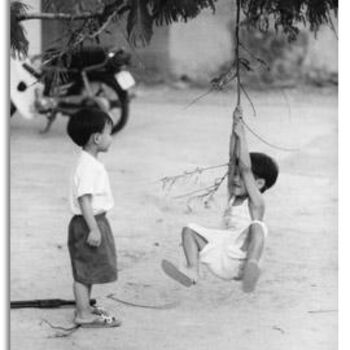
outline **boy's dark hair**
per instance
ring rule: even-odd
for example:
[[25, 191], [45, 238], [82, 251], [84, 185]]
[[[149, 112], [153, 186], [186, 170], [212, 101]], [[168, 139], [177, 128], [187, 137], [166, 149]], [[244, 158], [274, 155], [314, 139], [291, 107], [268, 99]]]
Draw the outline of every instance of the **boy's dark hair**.
[[83, 147], [87, 144], [92, 134], [97, 133], [101, 133], [104, 129], [106, 124], [109, 123], [113, 126], [113, 122], [108, 114], [97, 108], [82, 108], [72, 115], [69, 120], [67, 126], [67, 132], [70, 137], [78, 146]]
[[252, 172], [256, 178], [260, 178], [265, 180], [265, 186], [259, 191], [263, 192], [265, 191], [274, 185], [277, 179], [279, 171], [277, 163], [270, 157], [265, 154], [257, 152], [250, 152], [250, 156], [252, 165]]

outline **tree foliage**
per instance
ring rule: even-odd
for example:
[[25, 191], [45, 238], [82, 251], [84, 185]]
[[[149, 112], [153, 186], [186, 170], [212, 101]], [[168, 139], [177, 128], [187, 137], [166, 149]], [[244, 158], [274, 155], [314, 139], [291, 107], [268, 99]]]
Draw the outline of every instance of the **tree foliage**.
[[[83, 44], [87, 41], [93, 40], [98, 42], [100, 34], [108, 32], [109, 25], [115, 22], [126, 23], [126, 28], [130, 42], [134, 45], [147, 45], [151, 40], [153, 33], [153, 26], [169, 25], [174, 22], [187, 21], [198, 16], [204, 9], [210, 9], [215, 13], [215, 5], [219, 0], [74, 0], [62, 0], [58, 1], [52, 0], [43, 0], [42, 13], [33, 13], [20, 0], [16, 1], [11, 0], [11, 49], [14, 54], [27, 54], [28, 42], [23, 28], [22, 21], [34, 19], [66, 21], [69, 29], [66, 39], [66, 46], [68, 50]], [[337, 15], [338, 5], [338, 0], [241, 0], [241, 6], [246, 19], [246, 23], [257, 28], [261, 31], [266, 31], [271, 27], [284, 32], [290, 40], [295, 39], [299, 31], [298, 26], [302, 24], [309, 26], [310, 30], [316, 32], [322, 24], [330, 23], [332, 12]]]
[[18, 17], [25, 15], [27, 10], [27, 6], [22, 3], [18, 1], [11, 2], [10, 15], [11, 26], [10, 35], [10, 41], [11, 51], [15, 54], [20, 54], [27, 55], [28, 47], [29, 43], [26, 37], [26, 34], [22, 23], [17, 20]]
[[189, 19], [195, 18], [203, 9], [210, 8], [214, 13], [215, 9], [215, 2], [218, 0], [153, 0], [148, 1], [151, 8], [152, 17], [157, 25], [161, 25], [165, 24], [168, 25], [174, 22], [183, 21], [187, 22], [188, 18]]
[[295, 40], [299, 32], [299, 24], [309, 26], [310, 31], [317, 32], [320, 26], [324, 24], [331, 24], [331, 14], [337, 15], [338, 7], [338, 0], [242, 0], [241, 4], [243, 13], [246, 17], [246, 22], [264, 32], [268, 31], [272, 25], [277, 30], [281, 30], [286, 34], [289, 40]]

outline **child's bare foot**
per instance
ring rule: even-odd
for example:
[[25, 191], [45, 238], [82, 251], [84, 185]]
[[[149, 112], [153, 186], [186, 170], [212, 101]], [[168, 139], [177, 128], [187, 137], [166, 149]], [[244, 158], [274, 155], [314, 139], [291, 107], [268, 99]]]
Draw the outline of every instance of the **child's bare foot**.
[[248, 260], [245, 265], [244, 267], [242, 279], [242, 290], [247, 293], [249, 293], [253, 292], [255, 288], [260, 275], [260, 269], [258, 263], [258, 261], [254, 260]]
[[92, 307], [89, 312], [85, 311], [80, 313], [76, 312], [75, 313], [74, 321], [77, 325], [88, 328], [104, 327], [108, 328], [113, 327], [119, 327], [122, 322], [117, 317], [110, 314], [106, 311], [101, 308], [97, 307]]
[[184, 272], [177, 268], [174, 264], [167, 260], [162, 260], [161, 266], [166, 275], [175, 280], [181, 284], [187, 287], [190, 287], [194, 285], [198, 279], [198, 273], [197, 273], [191, 269], [186, 268]]
[[86, 312], [88, 311], [82, 312], [78, 312], [77, 309], [74, 313], [74, 321], [77, 323], [92, 322], [96, 317], [96, 315], [91, 312]]
[[121, 321], [117, 319], [117, 318], [113, 316], [99, 315], [94, 315], [94, 317], [93, 318], [83, 319], [76, 317], [75, 319], [75, 323], [79, 326], [85, 328], [108, 328], [117, 327], [121, 326]]
[[196, 284], [198, 282], [199, 276], [198, 269], [194, 267], [190, 267], [186, 266], [181, 268], [181, 272], [182, 272], [190, 278], [193, 282], [193, 284]]
[[[90, 313], [91, 315], [86, 316], [83, 318], [88, 318], [92, 315], [102, 316], [101, 315], [107, 316], [111, 316], [111, 314], [107, 311], [101, 307], [97, 306], [90, 306]], [[78, 317], [77, 316], [77, 312], [75, 309], [74, 314], [74, 318]]]

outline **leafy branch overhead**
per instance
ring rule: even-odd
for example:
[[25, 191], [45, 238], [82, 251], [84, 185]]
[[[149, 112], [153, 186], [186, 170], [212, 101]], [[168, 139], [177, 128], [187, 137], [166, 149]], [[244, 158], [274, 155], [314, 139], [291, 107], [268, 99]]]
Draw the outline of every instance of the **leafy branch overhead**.
[[148, 2], [151, 8], [152, 17], [157, 25], [168, 25], [174, 22], [183, 21], [187, 22], [188, 18], [189, 19], [195, 18], [203, 9], [209, 8], [215, 13], [215, 3], [218, 0], [149, 0]]
[[139, 43], [144, 46], [149, 43], [153, 34], [152, 28], [153, 20], [151, 15], [148, 9], [147, 2], [142, 0], [130, 0], [131, 5], [127, 21], [127, 31], [130, 42], [136, 47]]
[[15, 1], [17, 2], [11, 2], [10, 20], [11, 22], [10, 39], [10, 43], [11, 49], [14, 54], [20, 54], [27, 55], [29, 43], [26, 37], [25, 31], [23, 25], [18, 19], [26, 15], [27, 10], [27, 6], [21, 2]]
[[253, 26], [264, 32], [268, 31], [270, 27], [274, 27], [276, 31], [281, 30], [286, 34], [289, 40], [295, 40], [299, 32], [298, 25], [302, 24], [306, 26], [309, 25], [309, 29], [314, 32], [317, 32], [321, 25], [326, 24], [332, 25], [332, 14], [337, 16], [338, 8], [338, 0], [241, 0], [242, 11], [246, 17], [246, 23]]
[[[35, 13], [20, 1], [11, 0], [11, 48], [13, 54], [26, 55], [29, 45], [22, 22], [29, 20], [53, 20], [66, 21], [70, 33], [67, 39], [70, 48], [82, 45], [87, 41], [99, 41], [99, 36], [103, 33], [108, 33], [110, 25], [115, 22], [122, 24], [126, 22], [126, 28], [130, 42], [135, 46], [149, 44], [153, 34], [153, 26], [169, 25], [174, 22], [184, 21], [185, 22], [198, 16], [203, 10], [208, 9], [215, 13], [215, 5], [221, 0], [83, 0], [67, 1], [43, 0], [42, 12]], [[257, 28], [263, 32], [272, 27], [285, 33], [291, 41], [295, 39], [299, 31], [298, 27], [300, 24], [309, 25], [310, 30], [317, 31], [322, 24], [332, 24], [331, 13], [337, 14], [338, 6], [338, 0], [241, 0], [241, 7], [244, 14], [246, 23]]]

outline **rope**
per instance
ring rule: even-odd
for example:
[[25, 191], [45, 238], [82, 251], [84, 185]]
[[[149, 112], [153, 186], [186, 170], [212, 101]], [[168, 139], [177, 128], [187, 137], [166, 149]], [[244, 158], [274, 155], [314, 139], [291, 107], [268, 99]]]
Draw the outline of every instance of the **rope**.
[[288, 148], [275, 145], [267, 141], [263, 138], [247, 125], [247, 124], [242, 118], [242, 121], [244, 125], [248, 130], [251, 134], [252, 134], [263, 143], [269, 146], [269, 147], [277, 149], [282, 151], [291, 152], [295, 152], [300, 150], [301, 149], [293, 148]]
[[109, 295], [106, 297], [115, 301], [123, 304], [129, 306], [142, 308], [160, 310], [167, 310], [175, 307], [179, 305], [180, 302], [178, 301], [167, 303], [159, 305], [151, 305], [143, 303], [137, 303], [130, 301], [124, 300], [118, 297], [117, 297], [113, 294]]
[[67, 337], [69, 336], [80, 328], [80, 325], [76, 325], [72, 327], [66, 327], [58, 326], [51, 324], [48, 320], [44, 319], [43, 318], [41, 323], [45, 323], [51, 328], [56, 330], [63, 331], [63, 333], [56, 333], [54, 337]]

